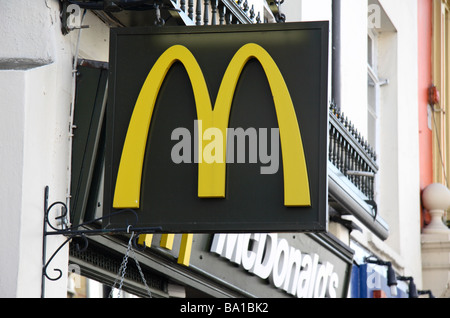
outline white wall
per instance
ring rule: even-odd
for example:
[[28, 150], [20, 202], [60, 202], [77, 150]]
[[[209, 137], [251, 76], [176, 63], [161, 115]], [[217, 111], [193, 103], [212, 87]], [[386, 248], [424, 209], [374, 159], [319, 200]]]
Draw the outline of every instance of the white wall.
[[[57, 76], [57, 66], [53, 64], [31, 69], [19, 70], [0, 70], [0, 96], [2, 113], [8, 116], [0, 116], [0, 142], [1, 146], [0, 167], [0, 180], [3, 180], [0, 192], [0, 253], [5, 261], [0, 263], [0, 297], [40, 297], [42, 258], [42, 240], [44, 191], [46, 184], [51, 187], [51, 200], [65, 200], [67, 188], [67, 171], [68, 167], [67, 148], [67, 127], [68, 107], [62, 107], [70, 103], [70, 86], [66, 79], [71, 77], [70, 63], [65, 73], [60, 68]], [[67, 269], [67, 257], [63, 251], [52, 265]], [[62, 238], [55, 238], [48, 239], [48, 246], [50, 251], [57, 247]], [[65, 277], [54, 286], [61, 291], [65, 290]], [[62, 294], [56, 292], [53, 296]]]
[[367, 5], [366, 1], [356, 0], [342, 0], [341, 15], [341, 105], [341, 109], [362, 135], [367, 136], [367, 33]]
[[331, 0], [285, 0], [281, 7], [280, 11], [286, 15], [286, 22], [313, 21], [330, 21], [331, 17]]
[[[51, 189], [51, 200], [66, 201], [67, 185], [67, 176], [69, 167], [68, 146], [68, 121], [71, 96], [71, 62], [72, 58], [70, 42], [62, 38], [59, 27], [59, 1], [24, 1], [0, 1], [0, 32], [2, 36], [2, 44], [0, 48], [0, 108], [4, 115], [0, 117], [0, 143], [1, 147], [0, 166], [0, 178], [2, 182], [0, 193], [0, 253], [2, 260], [0, 264], [0, 297], [39, 297], [41, 293], [43, 210], [45, 185], [49, 185]], [[47, 296], [64, 297], [66, 288], [66, 274], [62, 279], [53, 284], [53, 288], [49, 289]], [[50, 275], [54, 273], [53, 268], [67, 269], [67, 251], [63, 251], [51, 265]], [[64, 238], [55, 237], [48, 240], [49, 252], [56, 248]]]
[[[0, 48], [0, 131], [0, 232], [0, 297], [40, 297], [42, 272], [44, 190], [47, 184], [50, 188], [49, 204], [56, 201], [69, 202], [67, 196], [69, 192], [71, 155], [71, 140], [69, 134], [69, 127], [73, 89], [72, 65], [78, 36], [78, 30], [63, 37], [61, 30], [60, 15], [60, 4], [58, 0], [23, 0], [19, 1], [0, 1], [0, 33], [2, 37]], [[90, 59], [108, 60], [109, 29], [90, 14], [85, 19], [93, 27], [83, 31], [85, 42], [80, 45], [80, 55]], [[66, 297], [67, 282], [68, 251], [66, 246], [49, 265], [47, 273], [51, 278], [59, 275], [54, 269], [62, 269], [63, 277], [57, 281], [45, 280], [45, 297]], [[46, 253], [48, 259], [66, 238], [59, 236], [48, 236]], [[58, 206], [52, 212], [51, 218], [62, 212]]]
[[[415, 281], [420, 284], [421, 280], [420, 225], [420, 196], [418, 122], [418, 87], [417, 18], [417, 1], [405, 0], [379, 0], [389, 16], [397, 31], [397, 47], [398, 53], [397, 74], [398, 78], [397, 85], [397, 147], [398, 205], [397, 220], [391, 222], [396, 225], [393, 230], [398, 230], [398, 242], [390, 242], [398, 248], [408, 267], [406, 275], [414, 275]], [[385, 182], [381, 184], [387, 191], [390, 178], [386, 175]], [[384, 166], [394, 164], [387, 159]], [[395, 107], [395, 103], [384, 106], [388, 108]]]
[[21, 186], [23, 158], [24, 120], [23, 122], [24, 111], [18, 107], [7, 107], [7, 105], [19, 105], [24, 103], [24, 98], [21, 94], [9, 95], [8, 92], [10, 85], [17, 86], [21, 86], [24, 80], [24, 75], [17, 72], [12, 72], [8, 75], [3, 70], [0, 74], [0, 95], [2, 102], [0, 106], [3, 114], [8, 114], [8, 116], [0, 116], [0, 145], [1, 143], [0, 170], [0, 197], [0, 253], [2, 260], [0, 267], [0, 296], [6, 297], [15, 295], [17, 289], [16, 282], [18, 275], [18, 270], [17, 265], [19, 261], [19, 256], [17, 252], [19, 249], [19, 231], [22, 190]]
[[[418, 144], [417, 43], [417, 10], [416, 3], [409, 0], [379, 0], [390, 21], [382, 18], [379, 39], [379, 78], [389, 79], [389, 84], [381, 88], [380, 127], [378, 158], [379, 169], [377, 202], [379, 215], [389, 223], [390, 235], [386, 242], [382, 242], [372, 235], [366, 234], [361, 238], [372, 250], [391, 260], [403, 274], [414, 276], [415, 282], [420, 286], [421, 282], [420, 225], [420, 193], [418, 151]], [[367, 5], [365, 1], [353, 0], [342, 0], [342, 71], [342, 109], [363, 135], [367, 130], [367, 111], [365, 106], [367, 99], [367, 16]]]
[[1, 19], [0, 28], [0, 34], [2, 34], [2, 44], [0, 48], [0, 61], [8, 59], [12, 59], [18, 61], [25, 59], [31, 60], [43, 64], [48, 64], [54, 61], [56, 52], [54, 26], [58, 21], [59, 14], [50, 8], [55, 1], [37, 1], [23, 0], [21, 1], [0, 1], [0, 8]]

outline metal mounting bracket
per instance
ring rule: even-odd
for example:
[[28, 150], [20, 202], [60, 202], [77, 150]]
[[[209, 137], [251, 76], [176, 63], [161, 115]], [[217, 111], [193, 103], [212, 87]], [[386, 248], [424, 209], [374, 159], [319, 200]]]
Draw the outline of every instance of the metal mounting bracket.
[[[44, 297], [45, 289], [45, 279], [52, 281], [57, 281], [62, 277], [63, 273], [61, 269], [52, 269], [57, 273], [56, 277], [51, 277], [47, 272], [48, 267], [54, 258], [64, 246], [75, 238], [82, 238], [83, 246], [76, 244], [77, 251], [83, 252], [87, 250], [89, 242], [87, 236], [104, 235], [128, 235], [133, 233], [132, 238], [134, 249], [141, 250], [145, 249], [145, 242], [140, 247], [138, 244], [139, 236], [143, 234], [154, 234], [162, 231], [162, 227], [148, 227], [144, 228], [135, 226], [138, 222], [138, 215], [133, 209], [124, 209], [79, 225], [69, 226], [63, 221], [67, 219], [67, 206], [64, 202], [58, 201], [49, 205], [48, 201], [49, 191], [49, 187], [46, 185], [44, 196], [44, 214], [43, 237], [43, 257], [42, 261], [43, 267], [42, 272], [41, 297]], [[126, 213], [134, 218], [134, 223], [128, 225], [124, 228], [99, 228], [101, 229], [92, 228], [92, 226], [102, 220], [110, 218], [116, 215]], [[53, 253], [48, 259], [46, 258], [47, 242], [47, 236], [61, 235], [67, 238]], [[61, 215], [56, 217], [55, 220], [63, 220], [60, 228], [52, 224], [49, 218], [49, 212], [57, 206], [61, 206]]]

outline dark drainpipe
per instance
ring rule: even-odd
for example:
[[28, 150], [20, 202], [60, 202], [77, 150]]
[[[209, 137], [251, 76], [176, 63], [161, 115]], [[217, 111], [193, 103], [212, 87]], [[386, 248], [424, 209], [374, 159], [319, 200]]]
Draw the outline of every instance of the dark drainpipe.
[[341, 108], [341, 84], [340, 75], [341, 77], [340, 66], [341, 42], [340, 36], [341, 14], [341, 0], [332, 0], [332, 64], [332, 100], [335, 104], [338, 110], [342, 109]]

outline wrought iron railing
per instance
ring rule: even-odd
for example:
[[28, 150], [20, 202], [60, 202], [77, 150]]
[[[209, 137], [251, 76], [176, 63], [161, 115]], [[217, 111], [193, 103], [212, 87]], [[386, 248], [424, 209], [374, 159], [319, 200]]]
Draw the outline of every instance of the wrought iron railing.
[[374, 201], [374, 186], [375, 176], [378, 171], [378, 167], [376, 161], [377, 159], [375, 151], [361, 135], [347, 117], [332, 104], [329, 113], [329, 162], [335, 166], [340, 171], [367, 197], [369, 201]]
[[75, 29], [87, 27], [79, 25], [72, 25], [72, 20], [78, 20], [81, 16], [80, 9], [91, 10], [105, 23], [114, 27], [123, 27], [163, 25], [167, 22], [171, 25], [214, 25], [237, 24], [268, 23], [285, 22], [285, 17], [280, 11], [280, 7], [284, 0], [263, 0], [259, 1], [249, 0], [155, 0], [151, 1], [105, 0], [60, 0], [62, 4], [62, 13], [61, 17], [63, 34], [66, 34]]
[[[177, 12], [178, 18], [182, 20], [185, 25], [214, 25], [237, 24], [265, 23], [276, 22], [283, 22], [284, 18], [279, 12], [279, 6], [282, 2], [273, 0], [269, 2], [265, 1], [265, 5], [263, 11], [257, 11], [254, 6], [249, 4], [248, 0], [169, 0]], [[270, 16], [266, 13], [270, 11]]]

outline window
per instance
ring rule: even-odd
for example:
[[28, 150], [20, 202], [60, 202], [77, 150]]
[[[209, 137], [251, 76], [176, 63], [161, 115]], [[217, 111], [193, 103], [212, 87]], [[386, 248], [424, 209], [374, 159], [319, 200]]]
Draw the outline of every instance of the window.
[[382, 79], [379, 76], [378, 68], [379, 36], [377, 30], [373, 28], [368, 28], [368, 47], [367, 66], [368, 78], [367, 101], [367, 123], [368, 127], [367, 134], [367, 138], [369, 143], [376, 151], [379, 150], [379, 136], [378, 138], [379, 130], [379, 116], [381, 99], [380, 95], [382, 86], [388, 84], [388, 80]]

